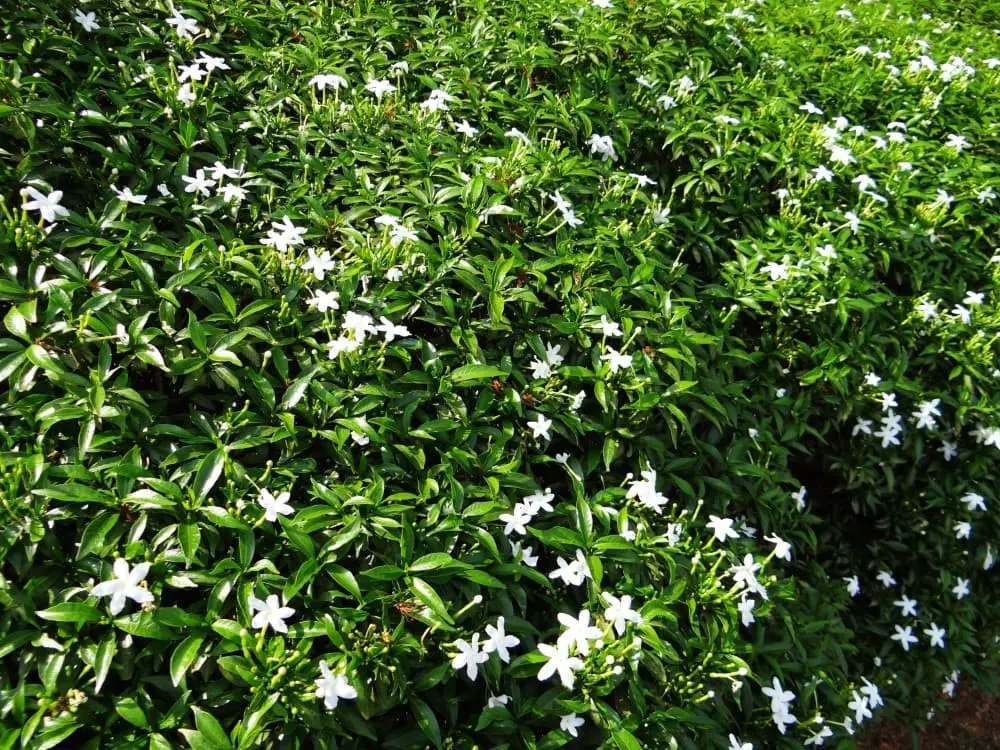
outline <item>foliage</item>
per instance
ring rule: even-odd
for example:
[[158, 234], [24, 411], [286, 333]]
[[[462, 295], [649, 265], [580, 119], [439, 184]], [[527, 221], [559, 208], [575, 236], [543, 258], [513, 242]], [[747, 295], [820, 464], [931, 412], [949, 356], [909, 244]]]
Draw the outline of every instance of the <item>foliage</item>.
[[995, 680], [999, 618], [992, 561], [1000, 548], [997, 267], [1000, 46], [987, 5], [952, 3], [935, 18], [916, 0], [881, 3], [786, 2], [744, 6], [707, 2], [298, 2], [41, 2], [8, 10], [0, 24], [0, 297], [3, 301], [0, 427], [0, 748], [455, 747], [788, 748], [844, 742], [876, 708], [919, 723], [962, 675]]

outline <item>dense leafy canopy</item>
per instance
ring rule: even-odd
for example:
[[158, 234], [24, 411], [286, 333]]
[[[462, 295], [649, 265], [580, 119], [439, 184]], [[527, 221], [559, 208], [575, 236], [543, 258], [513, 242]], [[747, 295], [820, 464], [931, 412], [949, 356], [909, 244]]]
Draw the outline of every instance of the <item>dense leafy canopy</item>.
[[984, 4], [889, 3], [528, 0], [425, 2], [58, 2], [9, 7], [0, 21], [0, 385], [0, 748], [454, 747], [789, 748], [842, 742], [878, 709], [921, 720], [961, 676], [996, 675], [998, 518], [1000, 230], [1000, 19]]

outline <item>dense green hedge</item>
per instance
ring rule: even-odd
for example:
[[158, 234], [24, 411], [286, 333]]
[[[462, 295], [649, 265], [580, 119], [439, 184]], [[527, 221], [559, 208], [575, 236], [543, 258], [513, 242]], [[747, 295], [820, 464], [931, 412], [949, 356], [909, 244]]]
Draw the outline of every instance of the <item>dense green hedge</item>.
[[707, 0], [291, 3], [224, 0], [177, 5], [98, 0], [81, 5], [44, 1], [7, 9], [0, 23], [0, 285], [4, 330], [0, 343], [0, 748], [453, 747], [784, 748], [842, 746], [875, 713], [922, 722], [959, 679], [996, 680], [1000, 613], [993, 562], [1000, 549], [997, 508], [1000, 167], [1000, 20], [976, 3], [933, 16], [930, 2], [717, 4]]

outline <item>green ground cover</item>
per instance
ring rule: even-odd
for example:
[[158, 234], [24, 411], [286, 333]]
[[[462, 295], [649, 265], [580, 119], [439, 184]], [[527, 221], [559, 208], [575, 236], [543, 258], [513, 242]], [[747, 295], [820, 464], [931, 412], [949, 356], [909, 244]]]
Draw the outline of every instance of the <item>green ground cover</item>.
[[919, 726], [962, 680], [996, 683], [1000, 611], [997, 598], [1000, 286], [1000, 9], [988, 3], [651, 0], [523, 0], [432, 2], [39, 2], [6, 7], [0, 32], [0, 748], [104, 748], [750, 748], [852, 747], [858, 727], [884, 714]]

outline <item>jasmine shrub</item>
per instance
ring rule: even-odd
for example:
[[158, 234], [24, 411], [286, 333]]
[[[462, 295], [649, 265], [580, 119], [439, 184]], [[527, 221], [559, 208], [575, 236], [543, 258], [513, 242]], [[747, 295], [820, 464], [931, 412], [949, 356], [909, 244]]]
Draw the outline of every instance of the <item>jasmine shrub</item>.
[[996, 684], [999, 424], [997, 357], [1000, 23], [987, 4], [953, 3], [938, 16], [927, 3], [514, 0], [446, 3], [42, 2], [7, 9], [0, 23], [0, 288], [4, 328], [0, 344], [0, 748], [499, 747], [752, 748], [850, 747], [857, 728], [881, 714], [921, 724], [963, 679]]

